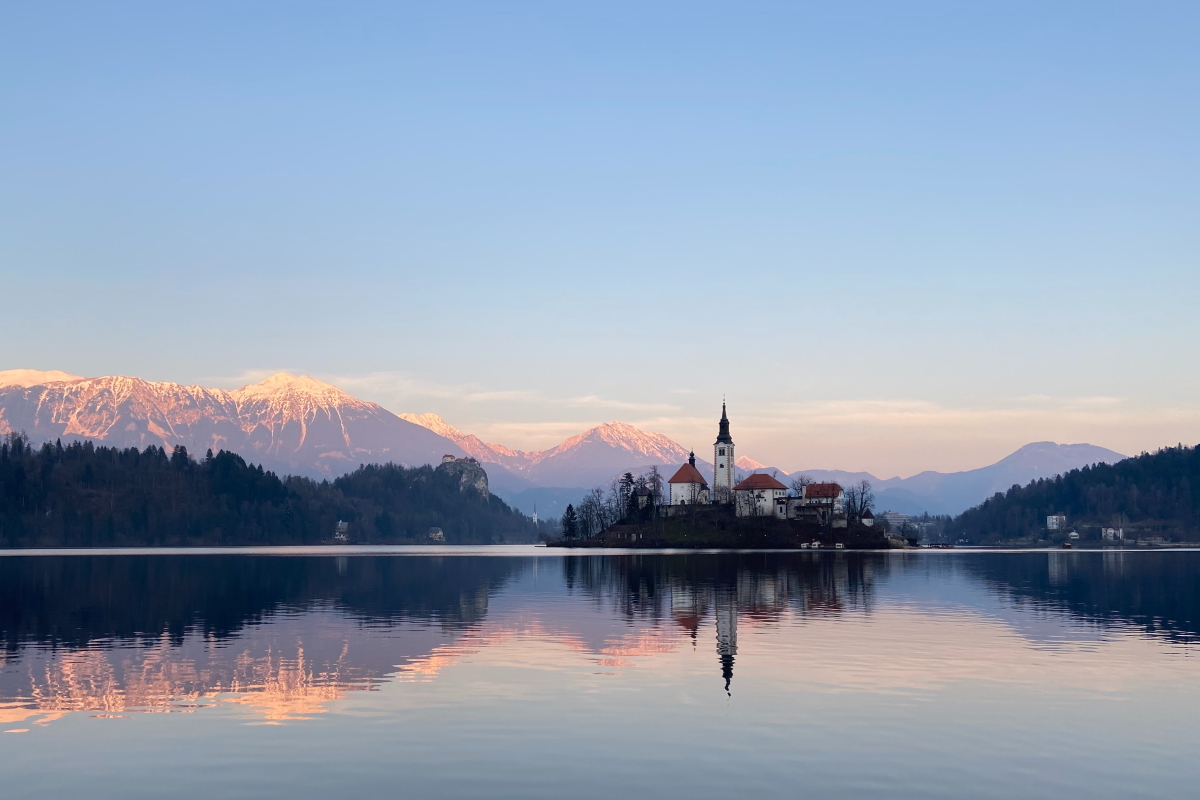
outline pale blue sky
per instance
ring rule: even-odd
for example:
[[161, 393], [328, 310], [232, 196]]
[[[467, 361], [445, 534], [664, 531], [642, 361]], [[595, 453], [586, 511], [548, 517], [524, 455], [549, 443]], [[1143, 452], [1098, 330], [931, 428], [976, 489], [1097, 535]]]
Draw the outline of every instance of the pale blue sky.
[[1193, 2], [644, 4], [78, 3], [0, 5], [0, 271], [3, 305], [0, 365], [233, 386], [280, 368], [325, 378], [395, 411], [436, 411], [454, 424], [514, 447], [542, 447], [599, 420], [622, 419], [708, 449], [722, 392], [729, 396], [740, 452], [783, 467], [863, 468], [886, 474], [979, 466], [1030, 440], [1089, 441], [1126, 452], [1200, 438], [1200, 191], [1200, 4]]

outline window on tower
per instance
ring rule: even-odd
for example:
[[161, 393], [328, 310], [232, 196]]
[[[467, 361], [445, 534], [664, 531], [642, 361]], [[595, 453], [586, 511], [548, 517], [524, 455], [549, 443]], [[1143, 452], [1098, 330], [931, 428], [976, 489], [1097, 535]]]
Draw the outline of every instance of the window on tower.
[[722, 455], [721, 456], [725, 455], [725, 448], [721, 447], [723, 448], [719, 448], [718, 455]]

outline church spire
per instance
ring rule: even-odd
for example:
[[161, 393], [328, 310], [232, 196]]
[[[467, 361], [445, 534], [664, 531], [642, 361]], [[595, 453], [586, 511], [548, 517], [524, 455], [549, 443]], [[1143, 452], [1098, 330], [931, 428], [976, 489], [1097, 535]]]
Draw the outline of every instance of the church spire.
[[725, 403], [723, 400], [722, 407], [722, 415], [719, 424], [719, 434], [717, 438], [717, 443], [721, 443], [728, 444], [733, 442], [729, 431], [729, 420], [727, 416]]

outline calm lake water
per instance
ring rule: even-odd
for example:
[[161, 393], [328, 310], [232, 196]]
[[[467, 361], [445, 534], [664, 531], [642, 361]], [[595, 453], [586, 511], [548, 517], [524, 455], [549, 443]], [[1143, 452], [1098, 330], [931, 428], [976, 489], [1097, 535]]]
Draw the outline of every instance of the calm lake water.
[[886, 797], [1169, 798], [1195, 796], [1200, 780], [1200, 552], [564, 554], [532, 547], [480, 550], [218, 554], [0, 555], [0, 793], [3, 797], [574, 798]]

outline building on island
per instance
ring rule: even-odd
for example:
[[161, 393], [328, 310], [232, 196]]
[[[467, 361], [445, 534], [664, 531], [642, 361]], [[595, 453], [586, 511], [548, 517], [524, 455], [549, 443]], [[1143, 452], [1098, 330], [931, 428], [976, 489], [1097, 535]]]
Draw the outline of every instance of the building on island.
[[634, 489], [633, 495], [636, 499], [637, 509], [643, 509], [654, 504], [654, 492], [647, 486], [642, 486]]
[[763, 473], [754, 473], [733, 487], [736, 515], [740, 517], [751, 517], [786, 516], [786, 501], [787, 487], [771, 476]]
[[722, 414], [719, 424], [719, 432], [714, 445], [714, 481], [713, 486], [714, 502], [722, 504], [733, 502], [732, 490], [734, 485], [735, 465], [734, 443], [731, 437], [729, 429], [729, 422], [726, 412], [725, 401], [722, 405]]
[[[708, 483], [696, 468], [694, 451], [669, 481], [670, 494], [663, 512], [670, 515], [674, 506], [701, 504], [732, 505], [737, 517], [770, 517], [811, 522], [835, 528], [845, 528], [847, 524], [844, 489], [837, 483], [816, 483], [805, 485], [801, 496], [788, 496], [788, 487], [771, 475], [755, 472], [734, 485], [735, 453], [726, 406], [723, 401], [717, 439], [714, 444], [714, 477], [711, 493]], [[876, 518], [868, 513], [862, 520], [865, 525], [873, 525]]]
[[669, 481], [670, 495], [669, 500], [671, 506], [682, 505], [708, 504], [710, 500], [708, 483], [696, 468], [694, 452], [689, 454], [689, 461], [683, 465]]

